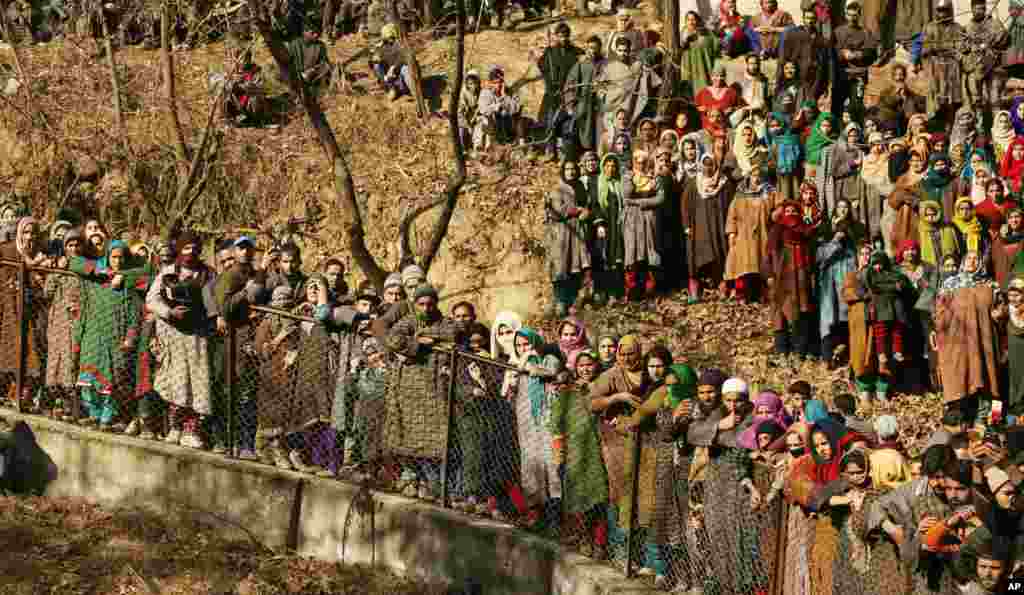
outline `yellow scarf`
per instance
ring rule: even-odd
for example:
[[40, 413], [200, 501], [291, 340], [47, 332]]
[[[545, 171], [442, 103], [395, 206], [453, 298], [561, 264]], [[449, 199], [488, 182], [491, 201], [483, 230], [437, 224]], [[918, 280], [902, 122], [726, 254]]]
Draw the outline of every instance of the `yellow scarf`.
[[962, 197], [956, 201], [955, 205], [956, 213], [952, 221], [955, 226], [962, 234], [966, 242], [966, 250], [971, 251], [980, 252], [981, 234], [984, 231], [982, 225], [973, 211], [969, 219], [965, 219], [959, 215], [959, 206], [964, 203], [973, 205], [973, 200], [969, 197]]

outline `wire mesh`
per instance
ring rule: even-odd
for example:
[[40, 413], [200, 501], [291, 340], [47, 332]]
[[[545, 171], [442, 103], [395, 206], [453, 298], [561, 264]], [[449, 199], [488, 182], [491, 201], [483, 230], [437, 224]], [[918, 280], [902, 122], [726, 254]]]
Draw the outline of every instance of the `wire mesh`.
[[[351, 480], [448, 506], [463, 513], [510, 521], [585, 555], [608, 561], [633, 576], [648, 577], [659, 588], [710, 594], [831, 593], [878, 595], [907, 592], [911, 582], [894, 546], [868, 524], [881, 493], [869, 492], [860, 508], [813, 516], [779, 498], [785, 468], [771, 458], [755, 461], [740, 448], [696, 449], [685, 444], [667, 407], [629, 424], [592, 411], [592, 386], [560, 374], [564, 365], [556, 353], [544, 351], [518, 367], [455, 348], [458, 328], [446, 319], [427, 324], [408, 315], [378, 337], [368, 328], [338, 324], [307, 294], [302, 303], [250, 308], [223, 333], [209, 317], [189, 318], [209, 294], [212, 278], [198, 278], [184, 288], [174, 289], [182, 280], [140, 265], [117, 272], [100, 271], [83, 259], [64, 270], [26, 267], [0, 260], [0, 372], [9, 404], [88, 427], [221, 451], [283, 468]], [[748, 477], [763, 499], [756, 507], [743, 485]], [[187, 311], [179, 318], [172, 313], [179, 306]]]

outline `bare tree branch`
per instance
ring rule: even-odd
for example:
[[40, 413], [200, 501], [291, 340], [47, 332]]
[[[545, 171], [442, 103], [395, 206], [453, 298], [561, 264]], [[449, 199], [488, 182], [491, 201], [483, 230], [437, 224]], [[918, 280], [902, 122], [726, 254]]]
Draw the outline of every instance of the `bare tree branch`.
[[415, 254], [411, 244], [410, 235], [411, 229], [416, 219], [420, 216], [436, 207], [446, 203], [448, 196], [441, 196], [441, 197], [414, 209], [407, 214], [400, 223], [398, 231], [400, 239], [399, 258], [400, 263], [399, 268], [400, 270], [415, 262]]
[[417, 113], [420, 118], [427, 118], [430, 114], [423, 93], [421, 70], [413, 48], [409, 44], [405, 26], [401, 18], [398, 7], [398, 0], [391, 0], [389, 4], [391, 16], [399, 31], [399, 42], [402, 48], [402, 53], [408, 66], [412, 85], [410, 91], [414, 98], [417, 108]]
[[179, 228], [189, 215], [192, 209], [202, 192], [192, 192], [196, 184], [196, 177], [200, 168], [206, 164], [206, 155], [214, 125], [215, 118], [222, 104], [227, 85], [224, 85], [211, 106], [202, 138], [198, 147], [192, 156], [186, 180], [178, 186], [175, 200], [175, 204], [184, 204], [175, 218], [170, 228], [172, 231]]
[[115, 120], [115, 124], [122, 144], [126, 151], [130, 150], [125, 127], [121, 102], [121, 87], [116, 68], [116, 64], [106, 16], [102, 4], [100, 4], [98, 9], [104, 45], [112, 86], [113, 105]]
[[293, 94], [298, 97], [328, 159], [332, 165], [334, 182], [340, 201], [339, 208], [349, 213], [351, 222], [346, 231], [353, 259], [370, 281], [379, 288], [383, 286], [387, 273], [370, 253], [365, 243], [365, 230], [350, 170], [338, 141], [319, 104], [317, 98], [307, 92], [301, 77], [294, 71], [286, 48], [274, 31], [265, 5], [257, 1], [249, 4], [259, 30], [280, 71], [287, 74], [287, 82]]
[[466, 162], [458, 122], [458, 110], [463, 81], [465, 54], [465, 29], [466, 23], [465, 0], [456, 0], [456, 36], [455, 77], [451, 87], [448, 110], [449, 136], [455, 160], [455, 170], [445, 191], [445, 201], [441, 215], [435, 223], [428, 249], [421, 262], [421, 266], [425, 273], [428, 272], [439, 251], [445, 237], [457, 203], [458, 197], [466, 179]]
[[170, 4], [166, 1], [162, 4], [161, 17], [161, 53], [164, 83], [164, 94], [175, 137], [174, 141], [175, 153], [180, 168], [190, 161], [189, 152], [184, 133], [177, 109], [176, 84], [173, 57], [170, 47]]

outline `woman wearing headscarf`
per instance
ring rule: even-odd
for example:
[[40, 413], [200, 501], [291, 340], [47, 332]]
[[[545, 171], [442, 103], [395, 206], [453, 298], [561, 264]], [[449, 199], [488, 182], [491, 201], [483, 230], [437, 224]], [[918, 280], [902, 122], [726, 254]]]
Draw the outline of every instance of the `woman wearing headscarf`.
[[691, 98], [695, 97], [706, 87], [710, 84], [712, 71], [719, 54], [719, 45], [716, 36], [705, 27], [703, 20], [696, 12], [690, 11], [684, 15], [684, 28], [680, 40], [681, 58], [680, 69], [682, 81], [688, 82], [690, 87], [685, 95]]
[[1002, 161], [1005, 154], [1016, 135], [1014, 130], [1009, 111], [1005, 110], [997, 110], [994, 115], [991, 133], [992, 141], [995, 148], [995, 154], [997, 161]]
[[[655, 499], [649, 539], [658, 549], [658, 558], [664, 561], [663, 573], [655, 578], [656, 588], [666, 588], [674, 581], [676, 591], [681, 592], [696, 584], [692, 567], [695, 560], [689, 547], [694, 541], [689, 520], [689, 468], [692, 451], [683, 440], [694, 411], [693, 401], [696, 397], [698, 378], [694, 370], [682, 364], [668, 366], [664, 380], [654, 384], [649, 396], [625, 424], [632, 431], [652, 433], [655, 453], [653, 481]], [[650, 374], [653, 354], [661, 364], [671, 356], [663, 349], [655, 348], [648, 357], [648, 366]]]
[[911, 331], [906, 334], [909, 341], [908, 351], [912, 358], [918, 358], [918, 365], [905, 369], [909, 374], [910, 378], [908, 383], [913, 386], [927, 387], [929, 382], [921, 375], [928, 372], [934, 373], [936, 361], [928, 341], [932, 328], [932, 313], [934, 309], [934, 299], [942, 280], [938, 267], [925, 262], [921, 258], [920, 243], [916, 240], [907, 239], [895, 248], [895, 261], [899, 266], [900, 271], [907, 280], [906, 304], [912, 307], [907, 316]]
[[595, 264], [595, 301], [599, 304], [608, 298], [613, 301], [616, 296], [621, 296], [623, 283], [623, 260], [624, 244], [622, 222], [623, 174], [621, 161], [614, 155], [606, 155], [601, 161], [600, 175], [598, 179], [596, 203], [592, 205], [594, 234], [592, 260]]
[[542, 520], [542, 514], [548, 510], [551, 500], [561, 496], [561, 484], [552, 454], [552, 441], [547, 422], [552, 400], [549, 388], [551, 382], [564, 366], [554, 347], [546, 344], [541, 336], [530, 328], [522, 327], [515, 333], [515, 356], [520, 372], [506, 379], [502, 394], [514, 402], [517, 429], [520, 452], [521, 487], [528, 511], [526, 520], [529, 526], [536, 527]]
[[952, 183], [954, 178], [950, 169], [950, 160], [946, 154], [938, 153], [932, 153], [929, 158], [928, 165], [928, 170], [919, 183], [924, 194], [923, 198], [932, 200], [942, 204], [944, 212], [949, 213], [953, 212], [954, 202], [956, 198], [956, 189]]
[[[519, 447], [516, 433], [507, 430], [516, 425], [515, 409], [508, 398], [497, 398], [484, 400], [485, 417], [489, 420], [493, 431], [489, 431], [483, 449], [485, 459], [486, 479], [491, 490], [487, 502], [488, 511], [496, 519], [505, 518], [498, 506], [500, 497], [507, 495], [520, 514], [526, 514], [525, 501], [518, 486], [519, 474]], [[491, 328], [491, 358], [498, 362], [516, 366], [520, 365], [515, 350], [515, 334], [523, 325], [520, 315], [511, 311], [501, 311], [496, 316]], [[506, 369], [499, 386], [514, 383], [517, 372]], [[502, 397], [508, 394], [499, 392]]]
[[705, 277], [715, 284], [721, 280], [728, 251], [728, 241], [725, 234], [726, 219], [731, 199], [732, 187], [711, 155], [704, 155], [701, 161], [701, 169], [696, 177], [685, 182], [682, 191], [681, 209], [682, 229], [686, 243], [685, 250], [689, 277], [688, 284], [688, 301], [693, 304], [701, 299], [700, 279]]
[[777, 194], [765, 175], [764, 158], [755, 158], [752, 162], [753, 167], [749, 176], [739, 184], [730, 203], [726, 219], [725, 231], [729, 244], [723, 280], [733, 282], [734, 294], [749, 303], [760, 299], [762, 275], [766, 274], [765, 266], [769, 252], [769, 238], [770, 216], [778, 201]]
[[857, 385], [861, 404], [868, 404], [873, 393], [877, 393], [883, 397], [888, 393], [888, 379], [879, 373], [877, 362], [875, 343], [871, 334], [871, 322], [870, 303], [866, 283], [866, 278], [874, 248], [868, 244], [860, 244], [857, 254], [857, 268], [848, 273], [843, 284], [842, 297], [848, 308], [849, 345], [850, 349], [850, 366], [854, 380]]
[[[51, 274], [46, 277], [43, 289], [43, 296], [50, 305], [47, 322], [46, 381], [49, 401], [54, 402], [60, 398], [63, 402], [63, 421], [75, 421], [78, 411], [76, 386], [78, 374], [76, 356], [73, 351], [73, 332], [81, 310], [80, 298], [81, 282], [73, 275]], [[69, 261], [81, 255], [84, 243], [81, 232], [76, 228], [66, 232], [62, 243], [62, 254], [50, 267], [62, 269], [67, 268]]]
[[966, 252], [976, 252], [981, 255], [983, 260], [987, 260], [989, 256], [990, 237], [982, 221], [976, 216], [973, 201], [968, 197], [963, 197], [955, 202], [955, 214], [952, 219], [952, 224], [958, 231]]
[[[869, 217], [864, 220], [865, 225], [873, 229], [877, 228], [881, 203], [876, 192], [871, 192], [865, 180], [860, 174], [866, 157], [863, 147], [862, 129], [855, 123], [851, 123], [846, 126], [837, 142], [824, 150], [830, 155], [827, 160], [831, 167], [826, 171], [822, 168], [817, 175], [819, 193], [828, 216], [832, 214], [837, 198], [845, 198], [857, 205], [856, 214], [867, 213]], [[870, 220], [874, 214], [874, 221]]]
[[982, 258], [978, 252], [968, 251], [964, 257], [958, 274], [944, 281], [935, 303], [935, 343], [937, 347], [944, 400], [947, 405], [972, 397], [979, 398], [978, 415], [979, 422], [987, 418], [992, 400], [1000, 397], [998, 366], [998, 349], [996, 332], [991, 315], [996, 287], [986, 273]]
[[563, 320], [559, 326], [558, 345], [562, 355], [562, 359], [566, 362], [566, 367], [571, 370], [576, 370], [575, 361], [578, 354], [582, 352], [590, 349], [589, 340], [587, 334], [585, 325], [577, 318], [574, 316]]
[[760, 562], [758, 526], [754, 519], [754, 511], [760, 507], [763, 496], [754, 484], [752, 463], [749, 451], [739, 446], [737, 442], [739, 430], [750, 413], [747, 383], [738, 378], [731, 378], [723, 383], [720, 395], [698, 391], [698, 418], [691, 422], [687, 434], [687, 442], [697, 449], [691, 467], [691, 482], [694, 475], [694, 465], [703, 466], [704, 517], [707, 534], [716, 541], [716, 554], [711, 561], [714, 572], [714, 579], [738, 592], [752, 592], [767, 587], [769, 578]]
[[751, 160], [764, 150], [758, 139], [754, 124], [749, 120], [745, 120], [736, 129], [733, 140], [732, 149], [732, 154], [735, 164], [732, 174], [738, 179], [748, 176], [752, 167]]
[[[815, 520], [797, 503], [790, 500], [788, 496], [780, 505], [785, 506], [785, 545], [782, 554], [782, 567], [788, 570], [781, 575], [781, 593], [788, 595], [812, 595], [809, 570], [810, 564], [809, 557], [811, 544], [813, 541]], [[808, 451], [810, 440], [808, 423], [798, 421], [790, 426], [780, 441], [784, 452], [778, 459], [773, 470], [773, 480], [766, 499], [766, 504], [770, 505], [780, 500], [779, 496], [784, 494], [787, 479], [798, 461], [801, 461]]]
[[837, 202], [829, 226], [825, 229], [817, 245], [815, 267], [817, 271], [816, 293], [819, 316], [819, 336], [821, 340], [821, 357], [827, 359], [831, 368], [837, 366], [849, 340], [848, 307], [842, 296], [843, 285], [848, 274], [856, 269], [857, 247], [865, 238], [864, 225], [853, 219], [851, 202], [841, 197]]
[[996, 240], [1005, 229], [1009, 213], [1020, 208], [1017, 201], [1009, 197], [1002, 180], [998, 178], [991, 178], [984, 184], [982, 197], [980, 201], [972, 192], [972, 199], [977, 217], [983, 222], [991, 239]]
[[[812, 218], [809, 222], [800, 216], [800, 206], [794, 202], [784, 202], [781, 206], [782, 212], [775, 214], [770, 228], [767, 254], [767, 281], [772, 292], [771, 305], [776, 354], [785, 355], [793, 354], [801, 358], [809, 357], [813, 333], [813, 317], [814, 305], [811, 294], [812, 272], [815, 258], [813, 246], [813, 239], [821, 220]], [[805, 183], [809, 189], [814, 187]]]
[[657, 285], [655, 274], [662, 266], [661, 209], [669, 200], [671, 178], [659, 174], [655, 171], [653, 156], [637, 150], [634, 154], [634, 168], [631, 176], [627, 176], [623, 183], [623, 206], [622, 223], [624, 243], [625, 291], [625, 300], [635, 300], [637, 288], [643, 287], [644, 294], [649, 297], [653, 295]]
[[[23, 389], [22, 395], [16, 395], [15, 376], [18, 370], [18, 358], [13, 356], [2, 358], [0, 370], [8, 379], [9, 387], [8, 399], [14, 403], [20, 400], [25, 411], [31, 409], [34, 391], [31, 385], [39, 381], [42, 370], [40, 354], [44, 347], [42, 341], [45, 334], [45, 309], [32, 306], [42, 302], [31, 298], [39, 289], [39, 278], [32, 274], [24, 302], [25, 312], [20, 311], [17, 291], [9, 289], [0, 292], [0, 345], [7, 354], [18, 354], [22, 320], [29, 320], [29, 350], [26, 356], [26, 375], [29, 382]], [[42, 260], [37, 244], [38, 225], [33, 217], [23, 217], [17, 220], [14, 231], [14, 239], [0, 246], [0, 257], [15, 262], [24, 262], [29, 266], [40, 264]], [[18, 270], [13, 266], [0, 266], [0, 282], [6, 288], [18, 287]]]
[[1006, 224], [1002, 226], [992, 243], [991, 258], [996, 282], [1001, 286], [1005, 285], [1017, 256], [1021, 252], [1022, 242], [1024, 242], [1024, 212], [1018, 206], [1007, 211]]
[[556, 316], [563, 317], [567, 315], [569, 307], [574, 304], [581, 287], [591, 283], [591, 260], [588, 247], [592, 217], [592, 206], [588, 201], [588, 196], [579, 179], [580, 169], [575, 161], [565, 161], [561, 167], [561, 181], [558, 188], [548, 195], [545, 209], [549, 240], [548, 263], [555, 299]]
[[791, 130], [790, 121], [790, 116], [780, 112], [774, 112], [768, 117], [767, 128], [767, 144], [770, 160], [774, 162], [776, 179], [780, 200], [792, 200], [797, 198], [803, 151], [799, 136]]
[[1014, 193], [1020, 193], [1022, 188], [1021, 182], [1024, 177], [1024, 136], [1018, 136], [1013, 139], [1004, 155], [1000, 165], [1000, 176], [1007, 182]]
[[562, 492], [562, 512], [571, 519], [574, 537], [581, 536], [581, 553], [599, 560], [605, 559], [607, 540], [607, 514], [605, 509], [608, 501], [607, 474], [602, 457], [597, 418], [590, 411], [589, 384], [594, 380], [597, 367], [597, 354], [584, 349], [575, 359], [576, 383], [568, 371], [560, 372], [553, 382], [557, 391], [553, 399], [547, 428], [552, 436], [552, 451], [556, 464], [565, 465]]
[[817, 168], [821, 164], [822, 154], [825, 148], [833, 144], [836, 136], [835, 123], [831, 113], [825, 112], [819, 114], [813, 125], [811, 132], [805, 143], [806, 165], [806, 175], [811, 179], [816, 179]]
[[886, 197], [893, 191], [893, 184], [889, 177], [889, 155], [882, 134], [875, 132], [869, 139], [869, 151], [863, 158], [860, 169], [860, 177], [864, 187], [864, 194], [858, 205], [855, 200], [852, 206], [855, 218], [866, 226], [866, 236], [873, 241], [880, 236], [887, 249], [889, 248], [889, 235], [895, 214], [890, 212], [886, 203]]
[[738, 446], [750, 450], [756, 450], [760, 448], [757, 439], [760, 425], [768, 420], [780, 426], [783, 434], [789, 425], [789, 420], [784, 408], [782, 399], [773, 390], [763, 390], [752, 403], [752, 414], [744, 423], [737, 436], [736, 442]]
[[[149, 267], [134, 268], [129, 256], [127, 244], [119, 239], [109, 243], [105, 257], [95, 261], [80, 256], [71, 261], [69, 268], [84, 280], [80, 296], [81, 312], [75, 331], [75, 347], [79, 354], [78, 386], [82, 388], [82, 402], [92, 424], [98, 424], [101, 429], [111, 430], [116, 417], [123, 412], [134, 393], [134, 375], [137, 358], [137, 339], [145, 295], [152, 273]], [[201, 442], [191, 440], [185, 445], [200, 448]]]
[[772, 107], [773, 111], [791, 117], [795, 117], [798, 106], [802, 105], [805, 99], [803, 88], [797, 63], [792, 61], [784, 61], [777, 66], [781, 69], [781, 76], [776, 76], [776, 84]]
[[858, 436], [832, 420], [820, 420], [813, 425], [810, 432], [809, 454], [805, 455], [795, 463], [787, 479], [786, 490], [788, 498], [808, 510], [819, 514], [816, 524], [813, 544], [810, 553], [810, 584], [815, 595], [828, 595], [834, 592], [833, 565], [837, 558], [838, 532], [833, 522], [831, 511], [832, 507], [849, 506], [852, 499], [842, 494], [843, 485], [835, 482], [840, 479], [843, 455]]
[[943, 222], [942, 215], [942, 206], [939, 202], [931, 200], [924, 200], [919, 204], [920, 218], [914, 217], [917, 221], [917, 233], [900, 239], [914, 239], [918, 241], [921, 248], [921, 257], [924, 262], [937, 266], [941, 263], [946, 255], [953, 254], [959, 256], [962, 252], [962, 241], [959, 233], [954, 226]]
[[[255, 331], [254, 345], [259, 355], [260, 390], [257, 405], [257, 438], [266, 444], [268, 458], [281, 469], [294, 469], [285, 437], [300, 425], [293, 422], [290, 394], [290, 386], [294, 376], [294, 357], [299, 341], [298, 324], [294, 319], [274, 312], [264, 317]], [[290, 286], [280, 285], [272, 291], [269, 305], [276, 310], [287, 312], [294, 306], [294, 292]]]
[[[990, 174], [998, 170], [996, 163], [991, 160], [989, 155], [982, 149], [978, 148], [970, 148], [966, 154], [965, 162], [960, 174], [959, 183], [958, 188], [965, 189], [969, 189], [973, 186], [974, 172], [985, 168]], [[966, 193], [964, 189], [960, 194]], [[1007, 155], [1004, 154], [1004, 161]]]
[[494, 360], [505, 363], [510, 361], [515, 365], [515, 351], [514, 338], [515, 334], [523, 325], [521, 315], [511, 311], [501, 311], [496, 316], [492, 325], [491, 338], [491, 356]]
[[641, 398], [646, 394], [649, 381], [647, 377], [639, 341], [635, 335], [626, 335], [619, 339], [615, 366], [604, 371], [590, 386], [591, 410], [601, 418], [600, 431], [603, 454], [609, 481], [609, 542], [614, 545], [621, 545], [625, 541], [620, 524], [620, 503], [628, 488], [626, 481], [626, 462], [627, 458], [625, 437], [616, 430], [617, 425], [624, 422], [642, 402]]
[[701, 170], [701, 164], [705, 151], [701, 141], [700, 133], [692, 132], [682, 137], [681, 143], [679, 145], [680, 154], [678, 155], [677, 162], [676, 180], [684, 185], [689, 180], [696, 178]]
[[1007, 337], [1009, 392], [1006, 397], [1008, 413], [1020, 416], [1024, 411], [1024, 274], [1014, 273], [1006, 282], [1008, 306]]
[[616, 363], [616, 358], [619, 340], [619, 336], [613, 333], [606, 333], [598, 336], [597, 346], [599, 373], [602, 373], [614, 367]]

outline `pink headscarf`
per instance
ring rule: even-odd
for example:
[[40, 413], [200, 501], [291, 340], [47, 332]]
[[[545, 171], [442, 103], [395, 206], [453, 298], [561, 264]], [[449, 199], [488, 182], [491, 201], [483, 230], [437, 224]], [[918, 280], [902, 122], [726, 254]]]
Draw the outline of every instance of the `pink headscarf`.
[[[585, 327], [581, 321], [574, 317], [569, 317], [562, 321], [558, 328], [558, 340], [560, 349], [565, 357], [568, 369], [575, 370], [575, 361], [579, 353], [589, 348]], [[561, 335], [565, 325], [570, 325], [577, 331], [572, 339], [563, 339]]]
[[762, 391], [753, 402], [755, 412], [762, 407], [766, 407], [769, 413], [765, 415], [753, 415], [751, 426], [742, 431], [737, 437], [737, 446], [751, 450], [756, 450], [758, 446], [757, 441], [757, 430], [761, 423], [768, 420], [773, 420], [785, 430], [789, 427], [789, 420], [785, 413], [782, 400], [774, 391]]

